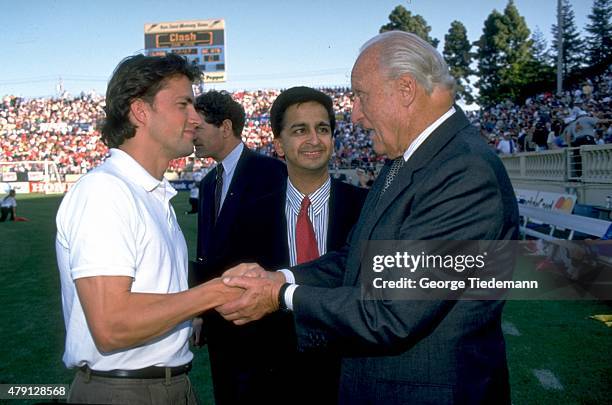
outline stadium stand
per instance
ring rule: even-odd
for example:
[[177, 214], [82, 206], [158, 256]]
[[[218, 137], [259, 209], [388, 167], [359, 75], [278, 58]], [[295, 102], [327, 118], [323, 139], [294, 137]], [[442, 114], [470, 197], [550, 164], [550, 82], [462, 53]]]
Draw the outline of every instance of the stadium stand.
[[[61, 175], [82, 174], [101, 163], [107, 154], [107, 149], [100, 141], [100, 134], [97, 128], [98, 122], [104, 118], [104, 97], [93, 94], [87, 95], [83, 93], [77, 97], [43, 98], [28, 99], [15, 96], [5, 96], [0, 101], [0, 161], [7, 162], [51, 160], [56, 163]], [[505, 133], [514, 141], [514, 152], [521, 152], [562, 148], [568, 145], [569, 135], [564, 129], [575, 120], [585, 115], [603, 119], [612, 118], [611, 104], [612, 72], [586, 80], [585, 85], [568, 90], [559, 97], [549, 93], [540, 94], [521, 105], [506, 101], [497, 105], [468, 113], [470, 119], [481, 129], [481, 134], [497, 153], [501, 153], [498, 146]], [[349, 169], [362, 168], [372, 170], [383, 160], [374, 154], [369, 136], [362, 128], [353, 126], [350, 119], [354, 97], [348, 88], [323, 88], [332, 97], [338, 121], [335, 140], [335, 153], [330, 164], [332, 169]], [[243, 139], [249, 147], [267, 155], [274, 155], [272, 131], [269, 122], [269, 109], [280, 90], [234, 91], [233, 96], [244, 106], [247, 116]], [[190, 158], [183, 158], [172, 162], [170, 169], [175, 177], [181, 178], [211, 166], [213, 162]], [[609, 121], [602, 121], [593, 137], [594, 142], [598, 144], [612, 143], [612, 126]]]

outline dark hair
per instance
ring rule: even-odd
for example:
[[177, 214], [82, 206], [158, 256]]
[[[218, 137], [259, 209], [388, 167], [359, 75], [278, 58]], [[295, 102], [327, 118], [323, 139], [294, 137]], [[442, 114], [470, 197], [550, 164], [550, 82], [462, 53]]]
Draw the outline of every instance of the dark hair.
[[194, 106], [197, 112], [203, 114], [206, 122], [220, 128], [224, 120], [229, 119], [232, 123], [233, 134], [240, 139], [244, 126], [246, 117], [244, 109], [241, 104], [235, 101], [227, 91], [221, 91], [211, 90], [197, 97]]
[[106, 118], [103, 123], [101, 131], [101, 139], [110, 148], [119, 147], [125, 140], [135, 136], [136, 126], [131, 123], [129, 117], [131, 103], [136, 99], [142, 99], [151, 105], [156, 95], [163, 87], [168, 79], [180, 75], [187, 77], [192, 82], [199, 82], [201, 73], [198, 67], [189, 63], [183, 57], [170, 53], [162, 57], [145, 56], [140, 54], [128, 57], [122, 60], [116, 68], [109, 82], [106, 94], [106, 105], [104, 109], [106, 113]]
[[327, 111], [330, 123], [332, 134], [335, 129], [335, 116], [333, 110], [333, 103], [332, 98], [320, 91], [307, 87], [302, 86], [291, 88], [282, 92], [273, 103], [270, 112], [270, 119], [273, 133], [275, 138], [280, 137], [283, 128], [285, 111], [292, 105], [308, 102], [316, 102], [322, 105]]

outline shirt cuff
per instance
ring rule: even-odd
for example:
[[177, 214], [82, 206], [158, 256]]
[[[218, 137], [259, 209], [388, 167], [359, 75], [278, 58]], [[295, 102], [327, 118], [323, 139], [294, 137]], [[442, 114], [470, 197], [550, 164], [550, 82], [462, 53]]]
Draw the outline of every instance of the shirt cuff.
[[284, 295], [284, 299], [286, 306], [288, 310], [293, 311], [293, 296], [295, 291], [299, 285], [295, 284], [291, 284], [285, 291]]
[[286, 282], [291, 284], [295, 284], [295, 277], [293, 273], [288, 269], [280, 269], [279, 272], [283, 273], [284, 277], [285, 275]]

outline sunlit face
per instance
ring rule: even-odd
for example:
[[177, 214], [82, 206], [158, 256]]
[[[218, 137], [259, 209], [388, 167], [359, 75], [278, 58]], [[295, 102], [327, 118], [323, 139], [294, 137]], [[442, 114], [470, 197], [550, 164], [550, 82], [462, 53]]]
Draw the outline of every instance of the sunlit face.
[[169, 160], [190, 155], [193, 151], [193, 142], [195, 135], [195, 130], [201, 120], [195, 110], [193, 104], [194, 98], [191, 81], [185, 75], [168, 78], [162, 89], [156, 94], [152, 104], [147, 106], [147, 126], [150, 139], [156, 144], [161, 154], [169, 159]]
[[301, 171], [320, 172], [327, 171], [327, 167], [333, 151], [332, 136], [330, 121], [327, 111], [321, 104], [311, 101], [292, 105], [285, 110], [281, 136], [273, 141], [278, 154], [285, 157], [289, 172]]
[[202, 122], [196, 130], [196, 137], [194, 142], [195, 150], [195, 155], [200, 158], [212, 158], [217, 161], [220, 161], [222, 153], [225, 147], [226, 137], [224, 137], [224, 132], [222, 126], [218, 127], [205, 121], [205, 117], [202, 113], [200, 115]]
[[361, 125], [365, 130], [370, 130], [375, 152], [380, 155], [386, 154], [390, 159], [401, 155], [404, 151], [400, 145], [401, 123], [402, 114], [400, 110], [399, 90], [395, 87], [396, 81], [383, 76], [378, 60], [378, 50], [369, 48], [359, 57], [353, 68], [351, 80], [352, 84], [352, 90], [355, 96], [352, 114], [352, 123]]

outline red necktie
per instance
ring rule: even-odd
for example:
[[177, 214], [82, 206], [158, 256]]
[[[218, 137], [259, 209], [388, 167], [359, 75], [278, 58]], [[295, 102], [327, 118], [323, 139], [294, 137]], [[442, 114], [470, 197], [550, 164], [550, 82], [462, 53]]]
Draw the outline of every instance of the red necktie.
[[319, 257], [317, 242], [312, 224], [308, 215], [308, 209], [311, 203], [307, 195], [305, 196], [301, 204], [300, 211], [298, 215], [296, 226], [296, 242], [297, 264], [299, 264], [313, 260]]

